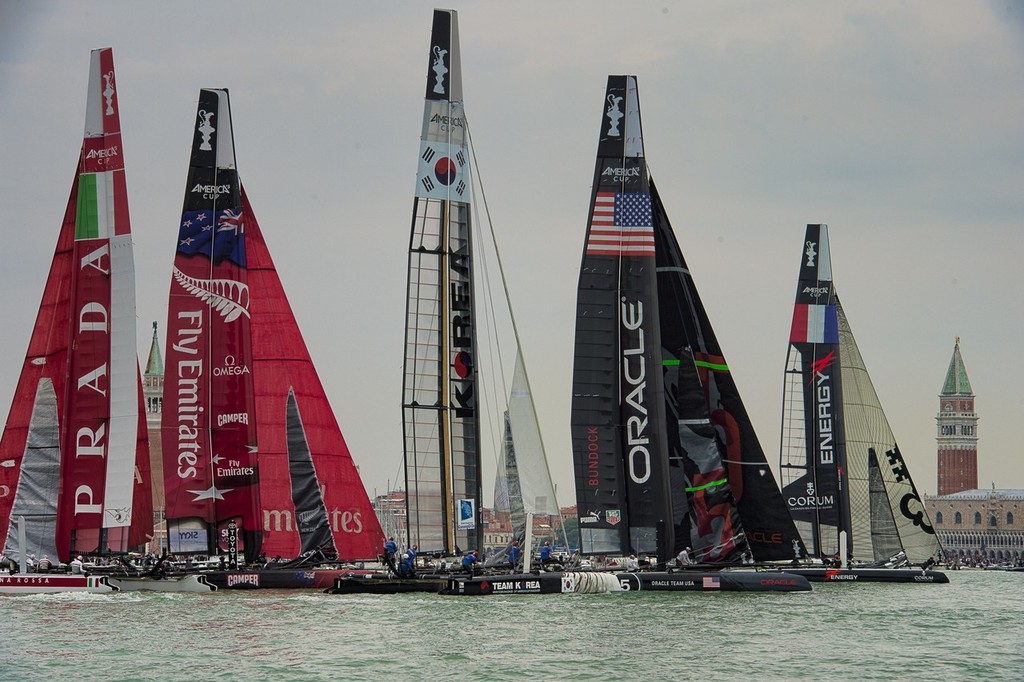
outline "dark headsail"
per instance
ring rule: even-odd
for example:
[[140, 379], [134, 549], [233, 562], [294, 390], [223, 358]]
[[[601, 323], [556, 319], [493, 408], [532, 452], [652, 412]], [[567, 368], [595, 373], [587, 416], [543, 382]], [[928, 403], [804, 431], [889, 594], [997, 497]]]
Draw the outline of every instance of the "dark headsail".
[[636, 80], [631, 76], [610, 76], [605, 99], [590, 219], [578, 291], [572, 429], [582, 550], [587, 554], [639, 552], [656, 553], [662, 562], [689, 545], [702, 562], [738, 563], [749, 550], [760, 561], [792, 559], [800, 541], [746, 413], [669, 222], [667, 214], [645, 164]]

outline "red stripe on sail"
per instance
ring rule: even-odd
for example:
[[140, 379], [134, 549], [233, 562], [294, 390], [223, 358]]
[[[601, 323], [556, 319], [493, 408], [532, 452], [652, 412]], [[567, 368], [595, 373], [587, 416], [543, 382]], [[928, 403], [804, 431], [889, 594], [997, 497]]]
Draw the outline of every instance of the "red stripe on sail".
[[808, 306], [805, 304], [796, 304], [794, 308], [793, 317], [790, 335], [790, 343], [802, 343], [807, 342], [808, 324]]

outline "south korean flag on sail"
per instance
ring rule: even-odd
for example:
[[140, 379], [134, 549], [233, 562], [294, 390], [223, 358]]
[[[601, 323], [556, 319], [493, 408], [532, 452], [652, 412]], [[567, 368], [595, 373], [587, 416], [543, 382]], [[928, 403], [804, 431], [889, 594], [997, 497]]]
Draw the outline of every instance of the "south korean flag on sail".
[[421, 153], [419, 158], [416, 191], [416, 197], [457, 201], [469, 203], [471, 194], [468, 150], [463, 145], [426, 141], [421, 141]]

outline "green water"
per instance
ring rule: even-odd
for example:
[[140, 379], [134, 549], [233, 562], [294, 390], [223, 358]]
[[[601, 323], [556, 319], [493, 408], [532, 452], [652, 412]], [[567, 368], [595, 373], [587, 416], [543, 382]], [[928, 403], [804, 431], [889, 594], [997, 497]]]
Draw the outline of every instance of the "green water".
[[476, 598], [427, 595], [335, 595], [298, 591], [221, 592], [208, 595], [137, 593], [0, 597], [0, 679], [67, 680], [414, 680], [454, 679], [481, 680], [1024, 680], [1024, 573], [950, 571], [950, 585], [818, 584], [811, 593], [772, 594], [632, 593], [597, 595], [529, 595]]

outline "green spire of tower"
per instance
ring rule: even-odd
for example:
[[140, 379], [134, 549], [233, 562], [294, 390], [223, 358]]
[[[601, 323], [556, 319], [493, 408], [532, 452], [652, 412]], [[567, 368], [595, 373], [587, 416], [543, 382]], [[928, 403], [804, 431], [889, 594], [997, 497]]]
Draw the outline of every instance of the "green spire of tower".
[[158, 324], [155, 320], [153, 323], [153, 334], [150, 351], [144, 374], [147, 376], [163, 376], [164, 370], [164, 366], [158, 340], [157, 329]]
[[971, 387], [960, 351], [959, 344], [960, 338], [956, 337], [954, 352], [948, 369], [941, 393], [941, 395], [973, 395]]

